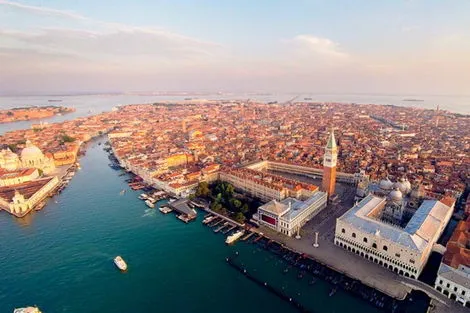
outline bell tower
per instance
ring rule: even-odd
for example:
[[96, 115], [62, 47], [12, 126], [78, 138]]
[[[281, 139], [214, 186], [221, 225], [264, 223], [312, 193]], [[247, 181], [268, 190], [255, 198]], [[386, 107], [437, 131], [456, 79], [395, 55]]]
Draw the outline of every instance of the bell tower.
[[323, 171], [322, 186], [322, 190], [327, 193], [329, 197], [334, 194], [335, 190], [336, 176], [337, 154], [337, 146], [335, 138], [333, 129], [331, 129], [330, 135], [327, 144], [325, 148], [325, 152], [323, 162]]

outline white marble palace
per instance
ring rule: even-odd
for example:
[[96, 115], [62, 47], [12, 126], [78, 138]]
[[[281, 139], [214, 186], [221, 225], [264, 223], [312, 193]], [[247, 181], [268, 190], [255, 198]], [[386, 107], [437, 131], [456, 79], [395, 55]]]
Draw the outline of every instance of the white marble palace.
[[433, 248], [449, 221], [453, 212], [452, 208], [437, 200], [424, 200], [408, 220], [403, 222], [401, 207], [401, 194], [400, 190], [396, 190], [387, 197], [383, 197], [370, 194], [337, 219], [336, 224], [334, 243], [367, 259], [402, 275], [413, 278], [417, 278], [423, 269]]

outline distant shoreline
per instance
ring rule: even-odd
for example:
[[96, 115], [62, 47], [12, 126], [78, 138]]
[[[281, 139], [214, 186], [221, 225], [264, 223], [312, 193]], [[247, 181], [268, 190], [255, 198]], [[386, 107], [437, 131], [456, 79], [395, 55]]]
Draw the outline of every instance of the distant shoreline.
[[7, 109], [0, 110], [0, 123], [13, 123], [23, 121], [38, 120], [64, 114], [75, 112], [74, 108], [65, 107], [61, 106], [47, 105], [49, 106], [36, 106], [22, 107], [18, 107]]

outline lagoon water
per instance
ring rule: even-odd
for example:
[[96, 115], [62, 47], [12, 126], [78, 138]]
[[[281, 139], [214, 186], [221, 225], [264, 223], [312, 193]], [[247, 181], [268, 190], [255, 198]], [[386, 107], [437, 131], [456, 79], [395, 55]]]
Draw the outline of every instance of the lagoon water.
[[[252, 244], [241, 242], [229, 247], [224, 244], [224, 235], [215, 233], [201, 223], [204, 214], [200, 212], [197, 220], [189, 224], [182, 223], [173, 214], [163, 215], [159, 211], [148, 209], [142, 201], [137, 199], [138, 192], [131, 191], [125, 182], [126, 177], [108, 167], [107, 155], [96, 140], [88, 148], [87, 153], [80, 161], [82, 168], [63, 192], [50, 200], [45, 208], [22, 219], [17, 219], [4, 212], [0, 212], [0, 313], [12, 312], [15, 307], [37, 304], [44, 313], [68, 312], [73, 313], [95, 312], [99, 313], [166, 312], [224, 313], [255, 312], [298, 312], [293, 306], [249, 280], [227, 264], [225, 258], [237, 251], [248, 269], [259, 272], [271, 285], [282, 288], [300, 300], [303, 305], [313, 312], [357, 312], [370, 313], [378, 311], [361, 300], [340, 291], [332, 297], [327, 297], [332, 286], [320, 280], [310, 287], [307, 276], [302, 280], [297, 280], [297, 270], [293, 269], [287, 274], [283, 274], [284, 262], [274, 255]], [[127, 273], [121, 273], [114, 267], [113, 257], [121, 254], [130, 267]], [[120, 197], [121, 189], [128, 190]]]

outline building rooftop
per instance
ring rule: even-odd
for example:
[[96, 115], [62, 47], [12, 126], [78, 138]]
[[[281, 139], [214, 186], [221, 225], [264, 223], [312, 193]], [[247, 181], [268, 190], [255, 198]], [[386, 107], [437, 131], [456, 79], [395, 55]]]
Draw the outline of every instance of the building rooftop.
[[414, 250], [423, 251], [429, 243], [437, 240], [436, 235], [439, 227], [446, 217], [451, 208], [436, 200], [425, 200], [404, 228], [385, 223], [372, 217], [376, 210], [385, 205], [386, 199], [372, 195], [369, 195], [357, 204], [342, 216], [338, 219], [368, 233], [383, 237]]

